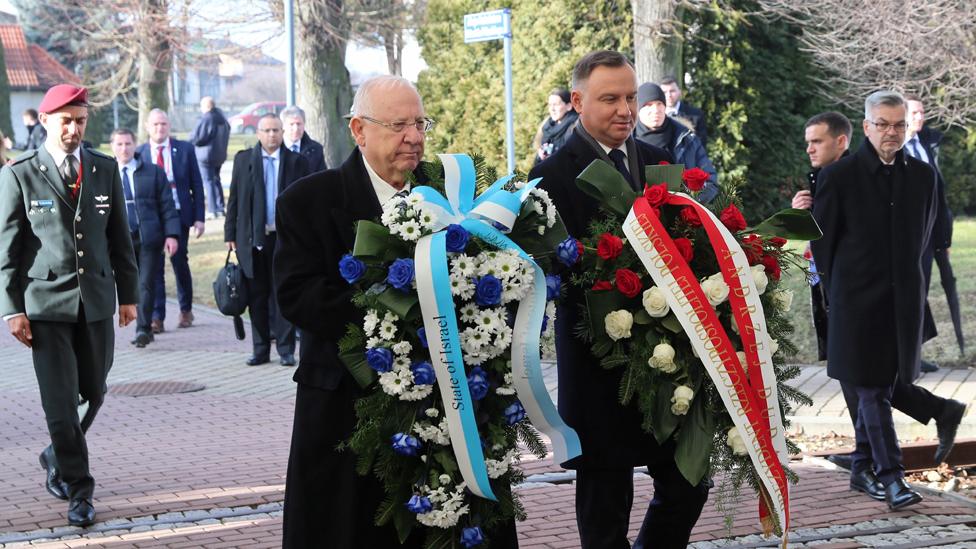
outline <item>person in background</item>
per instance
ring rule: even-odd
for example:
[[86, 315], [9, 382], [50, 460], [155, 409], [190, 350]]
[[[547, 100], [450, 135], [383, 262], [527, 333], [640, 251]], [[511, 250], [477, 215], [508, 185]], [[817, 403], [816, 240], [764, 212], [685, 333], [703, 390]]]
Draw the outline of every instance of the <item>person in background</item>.
[[699, 139], [703, 146], [707, 148], [707, 128], [704, 114], [702, 110], [689, 104], [682, 100], [683, 94], [682, 90], [677, 80], [672, 76], [667, 76], [661, 80], [660, 85], [666, 96], [666, 112], [669, 116], [680, 117], [689, 121], [694, 128], [695, 134]]
[[18, 147], [24, 151], [36, 149], [43, 145], [46, 139], [46, 131], [43, 125], [39, 121], [38, 111], [32, 108], [28, 108], [23, 112], [22, 119], [24, 125], [27, 131], [27, 137], [25, 142]]
[[549, 115], [541, 124], [533, 141], [533, 147], [536, 151], [534, 165], [543, 161], [563, 146], [573, 131], [578, 120], [578, 115], [572, 106], [570, 92], [563, 88], [555, 88], [548, 97], [548, 109]]
[[206, 96], [200, 100], [200, 109], [202, 114], [189, 138], [189, 142], [194, 145], [197, 160], [207, 201], [207, 218], [214, 218], [224, 215], [224, 197], [222, 184], [220, 180], [220, 170], [222, 165], [226, 160], [229, 141], [230, 127], [225, 115], [216, 105], [212, 97]]
[[323, 146], [318, 142], [310, 138], [305, 130], [305, 112], [297, 106], [291, 106], [281, 111], [280, 116], [283, 125], [284, 137], [284, 146], [293, 152], [298, 153], [305, 157], [308, 164], [309, 174], [326, 170]]
[[[170, 124], [166, 112], [159, 109], [152, 109], [145, 124], [150, 141], [139, 146], [136, 151], [141, 162], [157, 165], [165, 171], [181, 221], [181, 227], [178, 252], [169, 258], [175, 274], [180, 313], [179, 328], [191, 327], [193, 320], [192, 308], [193, 298], [192, 278], [187, 255], [190, 228], [194, 228], [196, 239], [204, 233], [205, 198], [200, 171], [194, 148], [190, 143], [170, 137]], [[155, 335], [165, 331], [166, 302], [164, 277], [165, 261], [161, 261], [156, 272], [156, 300], [153, 311], [152, 330]]]
[[656, 84], [649, 82], [641, 85], [638, 90], [638, 121], [635, 131], [635, 137], [644, 142], [666, 150], [673, 156], [675, 163], [684, 165], [684, 169], [699, 168], [708, 173], [709, 177], [704, 188], [698, 193], [697, 200], [702, 203], [707, 203], [714, 199], [719, 190], [716, 171], [701, 142], [688, 122], [683, 119], [666, 115], [665, 95], [661, 87]]

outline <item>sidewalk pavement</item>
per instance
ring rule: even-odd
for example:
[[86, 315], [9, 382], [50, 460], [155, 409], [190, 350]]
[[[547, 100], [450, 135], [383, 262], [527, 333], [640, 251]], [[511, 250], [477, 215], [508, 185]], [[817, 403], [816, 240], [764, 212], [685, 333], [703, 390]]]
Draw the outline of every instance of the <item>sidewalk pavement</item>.
[[[294, 400], [293, 369], [273, 363], [257, 367], [244, 366], [250, 351], [250, 332], [244, 342], [235, 341], [230, 320], [211, 310], [196, 307], [193, 328], [175, 329], [176, 307], [171, 302], [168, 317], [173, 326], [143, 350], [128, 344], [134, 335], [133, 326], [117, 331], [115, 364], [109, 378], [110, 393], [88, 437], [99, 522], [87, 530], [65, 527], [66, 504], [47, 495], [36, 454], [48, 443], [29, 352], [5, 333], [0, 341], [0, 442], [0, 548], [28, 544], [41, 547], [276, 547], [280, 545], [282, 500]], [[925, 502], [898, 513], [847, 488], [847, 473], [833, 469], [821, 460], [793, 461], [801, 482], [792, 488], [793, 548], [832, 541], [846, 547], [883, 545], [879, 537], [915, 540], [942, 537], [949, 540], [967, 536], [966, 523], [976, 522], [976, 506], [958, 497], [927, 492]], [[527, 456], [523, 462], [529, 480], [518, 489], [530, 518], [518, 526], [521, 547], [542, 548], [579, 547], [575, 523], [573, 475], [546, 460]], [[716, 486], [692, 536], [693, 548], [764, 546], [759, 530], [755, 496], [745, 488], [738, 500], [729, 498], [723, 478], [716, 478]], [[806, 431], [850, 429], [836, 382], [828, 380], [820, 366], [805, 367], [797, 384], [814, 397], [815, 405], [801, 409], [793, 420]], [[976, 391], [976, 380], [968, 369], [928, 374], [921, 383], [940, 394], [969, 402]], [[196, 392], [133, 397], [111, 392], [121, 384], [164, 381], [204, 385]], [[631, 537], [635, 536], [652, 491], [651, 479], [641, 472], [635, 474], [635, 503], [631, 518]], [[967, 414], [960, 437], [976, 431], [972, 414]], [[918, 431], [928, 438], [934, 438], [934, 424]], [[554, 387], [554, 368], [547, 369], [548, 383]], [[900, 435], [907, 427], [907, 418], [898, 425]], [[734, 521], [727, 527], [726, 514]]]

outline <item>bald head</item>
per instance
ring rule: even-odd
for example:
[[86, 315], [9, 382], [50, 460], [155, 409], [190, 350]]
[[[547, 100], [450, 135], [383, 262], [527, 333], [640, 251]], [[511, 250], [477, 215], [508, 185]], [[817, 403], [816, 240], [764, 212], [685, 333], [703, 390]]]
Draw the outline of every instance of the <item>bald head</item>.
[[404, 93], [412, 93], [421, 102], [419, 93], [414, 85], [408, 80], [402, 77], [393, 75], [382, 75], [371, 78], [360, 85], [354, 97], [351, 111], [354, 116], [374, 116], [377, 102], [386, 97], [390, 97], [391, 94], [399, 96]]
[[210, 111], [215, 108], [215, 103], [212, 97], [208, 96], [204, 96], [206, 97], [201, 98], [200, 104], [200, 108], [201, 112], [205, 113]]

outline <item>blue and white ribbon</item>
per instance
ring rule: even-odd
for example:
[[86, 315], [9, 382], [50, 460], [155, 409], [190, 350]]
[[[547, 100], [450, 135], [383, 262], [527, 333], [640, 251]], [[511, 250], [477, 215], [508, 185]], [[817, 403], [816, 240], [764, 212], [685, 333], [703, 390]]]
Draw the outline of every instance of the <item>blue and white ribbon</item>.
[[432, 361], [443, 401], [452, 445], [462, 475], [470, 490], [478, 496], [495, 500], [489, 480], [468, 386], [450, 282], [444, 229], [451, 224], [458, 224], [486, 243], [501, 249], [514, 250], [534, 268], [532, 294], [520, 302], [516, 315], [511, 351], [513, 381], [518, 397], [534, 427], [551, 439], [556, 464], [580, 455], [579, 437], [560, 417], [544, 384], [539, 347], [546, 301], [546, 285], [543, 270], [516, 244], [502, 233], [512, 231], [523, 202], [539, 180], [533, 180], [514, 193], [502, 189], [512, 176], [502, 177], [476, 199], [475, 168], [470, 156], [458, 154], [440, 154], [445, 174], [445, 197], [430, 187], [418, 187], [413, 190], [424, 198], [423, 206], [436, 214], [435, 233], [420, 238], [414, 252], [418, 295]]

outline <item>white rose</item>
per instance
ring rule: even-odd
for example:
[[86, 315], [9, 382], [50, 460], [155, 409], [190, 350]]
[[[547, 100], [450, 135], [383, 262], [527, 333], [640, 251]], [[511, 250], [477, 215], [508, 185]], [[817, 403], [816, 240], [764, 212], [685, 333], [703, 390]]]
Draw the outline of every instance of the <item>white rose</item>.
[[769, 281], [768, 277], [765, 272], [765, 266], [761, 265], [755, 265], [751, 267], [752, 276], [758, 291], [760, 295], [764, 293], [768, 285]]
[[727, 444], [732, 450], [733, 454], [738, 455], [746, 455], [748, 451], [744, 442], [736, 426], [732, 426], [727, 433]]
[[771, 297], [775, 306], [782, 312], [788, 312], [791, 307], [794, 295], [793, 291], [788, 289], [778, 289], [771, 294]]
[[666, 373], [672, 373], [677, 370], [677, 365], [674, 363], [675, 351], [673, 347], [666, 343], [660, 343], [654, 348], [652, 357], [648, 361], [649, 366], [659, 369]]
[[617, 310], [606, 315], [605, 320], [605, 328], [609, 337], [615, 341], [631, 337], [631, 328], [633, 324], [633, 316], [628, 310]]
[[674, 415], [685, 415], [690, 407], [690, 403], [694, 396], [694, 392], [689, 386], [681, 385], [675, 389], [671, 400], [672, 404], [671, 410]]
[[644, 291], [642, 300], [643, 306], [648, 314], [652, 317], [657, 318], [665, 317], [669, 313], [670, 309], [664, 294], [662, 290], [656, 286], [652, 287]]
[[771, 356], [776, 354], [778, 352], [779, 346], [778, 341], [770, 338], [769, 342], [770, 340], [769, 351]]
[[439, 476], [438, 480], [441, 485], [445, 485], [450, 483], [451, 482], [451, 478], [448, 474], [443, 474]]
[[717, 306], [725, 301], [728, 297], [730, 291], [728, 286], [724, 281], [720, 273], [704, 280], [701, 284], [702, 289], [706, 295], [709, 302], [712, 306]]

